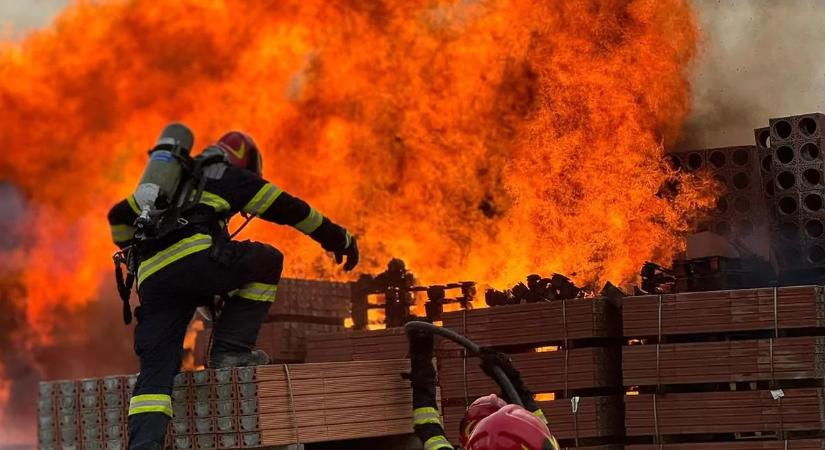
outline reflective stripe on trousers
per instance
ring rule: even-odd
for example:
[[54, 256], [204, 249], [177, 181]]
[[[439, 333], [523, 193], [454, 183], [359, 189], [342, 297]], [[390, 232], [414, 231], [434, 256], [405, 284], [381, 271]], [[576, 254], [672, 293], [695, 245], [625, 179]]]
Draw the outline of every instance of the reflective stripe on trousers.
[[414, 425], [432, 424], [436, 424], [441, 425], [440, 416], [438, 410], [432, 407], [423, 407], [414, 409]]
[[276, 295], [278, 286], [274, 284], [259, 283], [253, 282], [254, 283], [249, 283], [241, 287], [235, 294], [236, 295], [243, 298], [256, 301], [269, 302], [274, 302]]
[[436, 450], [444, 448], [447, 449], [453, 449], [453, 447], [447, 439], [447, 438], [442, 435], [438, 435], [440, 436], [435, 436], [427, 440], [424, 444], [424, 450]]
[[128, 414], [130, 416], [137, 414], [157, 412], [163, 413], [170, 417], [173, 415], [172, 402], [171, 396], [164, 394], [143, 394], [131, 397]]

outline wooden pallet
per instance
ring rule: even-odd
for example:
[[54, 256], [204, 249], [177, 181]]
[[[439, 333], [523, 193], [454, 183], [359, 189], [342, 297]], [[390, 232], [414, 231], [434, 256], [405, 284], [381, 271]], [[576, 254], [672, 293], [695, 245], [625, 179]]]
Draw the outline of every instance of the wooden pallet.
[[[622, 435], [621, 430], [622, 426], [621, 417], [622, 400], [620, 396], [603, 396], [599, 397], [583, 397], [579, 398], [575, 413], [570, 399], [538, 402], [548, 420], [550, 429], [554, 436], [561, 441], [575, 441], [578, 437], [580, 441], [592, 441], [607, 438], [611, 438]], [[445, 431], [452, 442], [458, 442], [459, 424], [465, 412], [465, 408], [461, 406], [446, 406], [443, 411], [444, 417]], [[576, 444], [569, 442], [571, 446]]]
[[[524, 353], [511, 355], [514, 365], [520, 372], [525, 383], [535, 393], [559, 393], [561, 397], [566, 392], [620, 386], [619, 357], [617, 348], [582, 348], [580, 349]], [[475, 398], [500, 391], [493, 379], [486, 376], [480, 368], [478, 358], [467, 358], [465, 379], [465, 364], [463, 358], [438, 358], [438, 366], [444, 400], [455, 399], [464, 399], [465, 393], [470, 397]]]
[[541, 344], [562, 344], [569, 341], [617, 338], [621, 336], [620, 318], [617, 309], [605, 299], [576, 299], [527, 304], [502, 306], [466, 311], [446, 312], [443, 317], [443, 325], [462, 334], [483, 346], [494, 346], [499, 347]]
[[788, 338], [710, 342], [628, 346], [623, 348], [622, 364], [623, 379], [625, 386], [645, 386], [683, 384], [818, 379], [825, 377], [825, 337], [786, 337]]
[[770, 391], [746, 391], [669, 394], [660, 395], [644, 394], [625, 397], [625, 421], [627, 436], [672, 436], [677, 435], [727, 433], [750, 433], [757, 432], [774, 433], [780, 437], [786, 432], [820, 430], [825, 429], [825, 397], [822, 389], [786, 389], [781, 400], [775, 400]]
[[825, 290], [820, 286], [798, 286], [794, 287], [767, 288], [628, 297], [622, 300], [623, 334], [628, 338], [660, 337], [664, 336], [766, 331], [818, 328], [825, 326]]

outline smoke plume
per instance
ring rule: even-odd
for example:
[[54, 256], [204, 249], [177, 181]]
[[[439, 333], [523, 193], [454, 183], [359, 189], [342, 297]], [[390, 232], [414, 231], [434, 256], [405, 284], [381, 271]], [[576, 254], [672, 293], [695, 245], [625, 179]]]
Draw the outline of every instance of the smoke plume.
[[758, 0], [744, 1], [724, 0], [718, 1], [694, 0], [701, 34], [700, 53], [693, 75], [693, 112], [689, 117], [680, 147], [698, 148], [753, 144], [753, 128], [766, 126], [768, 118], [825, 110], [825, 33], [825, 9], [821, 0]]

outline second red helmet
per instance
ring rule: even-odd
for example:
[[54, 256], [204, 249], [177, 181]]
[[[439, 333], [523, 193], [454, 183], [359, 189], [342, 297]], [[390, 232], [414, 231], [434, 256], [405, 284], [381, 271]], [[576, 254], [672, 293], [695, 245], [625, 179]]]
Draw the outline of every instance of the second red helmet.
[[248, 134], [238, 131], [230, 131], [221, 137], [216, 143], [217, 147], [221, 149], [228, 159], [231, 164], [251, 171], [260, 176], [262, 175], [262, 159], [261, 154], [254, 140]]
[[476, 399], [467, 409], [460, 423], [460, 442], [462, 448], [466, 448], [470, 436], [474, 428], [479, 422], [497, 411], [508, 404], [494, 393], [486, 396]]
[[552, 435], [544, 421], [519, 405], [507, 405], [478, 423], [472, 432], [467, 445], [467, 450], [559, 450], [558, 443]]

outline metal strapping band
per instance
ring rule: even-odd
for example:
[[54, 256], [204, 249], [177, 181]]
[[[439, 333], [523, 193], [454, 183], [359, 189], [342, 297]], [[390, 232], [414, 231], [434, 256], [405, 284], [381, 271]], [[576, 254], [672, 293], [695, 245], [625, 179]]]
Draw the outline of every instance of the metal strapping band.
[[[463, 382], [464, 400], [465, 408], [469, 407], [468, 377], [467, 370], [467, 350], [462, 347], [462, 372]], [[467, 334], [467, 310], [462, 307], [462, 333], [465, 337]]]
[[769, 341], [769, 350], [770, 362], [771, 384], [769, 388], [774, 389], [776, 385], [775, 375], [774, 362], [774, 340], [772, 337]]
[[778, 335], [778, 287], [774, 285], [773, 292], [773, 304], [774, 326], [774, 337], [776, 338], [780, 337]]
[[564, 344], [564, 348], [567, 349], [569, 348], [568, 337], [568, 332], [566, 312], [566, 300], [562, 298], [562, 312], [563, 322]]
[[780, 430], [781, 438], [785, 440], [784, 427], [784, 421], [782, 405], [782, 397], [780, 396], [777, 401], [778, 401], [778, 408], [780, 423]]
[[569, 397], [568, 387], [568, 383], [569, 377], [568, 378], [569, 370], [569, 350], [565, 348], [564, 373], [564, 394], [565, 398]]
[[654, 393], [652, 398], [653, 402], [654, 427], [654, 443], [660, 443], [659, 432], [658, 420], [657, 403], [657, 395], [658, 394]]
[[660, 293], [657, 298], [658, 307], [657, 318], [657, 332], [656, 355], [656, 387], [658, 392], [661, 386], [660, 373], [660, 355], [661, 351], [660, 346], [662, 339], [662, 324], [663, 294]]
[[577, 417], [578, 413], [579, 399], [578, 397], [574, 397], [571, 401], [572, 411], [573, 409], [574, 427], [574, 439], [575, 445], [578, 449], [579, 445], [578, 422]]
[[295, 436], [296, 444], [300, 445], [301, 441], [297, 421], [297, 416], [294, 399], [294, 395], [292, 385], [290, 373], [289, 369], [288, 364], [283, 364], [283, 367], [287, 383], [289, 402], [290, 410], [292, 417], [293, 430]]
[[657, 325], [658, 330], [657, 333], [657, 342], [661, 342], [662, 336], [662, 328], [663, 328], [662, 324], [663, 294], [658, 294], [658, 302]]

